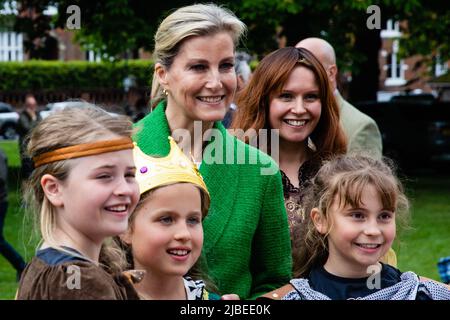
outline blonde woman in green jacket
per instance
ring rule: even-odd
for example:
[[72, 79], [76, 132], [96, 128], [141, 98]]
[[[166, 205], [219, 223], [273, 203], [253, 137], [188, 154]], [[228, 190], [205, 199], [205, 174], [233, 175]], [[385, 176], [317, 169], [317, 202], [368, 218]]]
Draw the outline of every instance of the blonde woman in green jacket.
[[200, 170], [211, 196], [210, 212], [204, 222], [204, 243], [203, 254], [206, 259], [209, 274], [216, 283], [221, 294], [234, 293], [245, 299], [254, 298], [286, 283], [290, 279], [292, 265], [289, 232], [283, 197], [280, 172], [274, 161], [267, 155], [231, 136], [220, 123], [234, 97], [236, 86], [236, 76], [234, 70], [235, 47], [245, 30], [245, 25], [229, 11], [213, 4], [204, 5], [198, 4], [178, 9], [163, 20], [155, 36], [155, 49], [153, 54], [155, 65], [152, 89], [153, 111], [136, 124], [137, 132], [134, 138], [141, 150], [147, 154], [165, 156], [169, 151], [168, 135], [173, 136], [185, 153], [190, 153]]

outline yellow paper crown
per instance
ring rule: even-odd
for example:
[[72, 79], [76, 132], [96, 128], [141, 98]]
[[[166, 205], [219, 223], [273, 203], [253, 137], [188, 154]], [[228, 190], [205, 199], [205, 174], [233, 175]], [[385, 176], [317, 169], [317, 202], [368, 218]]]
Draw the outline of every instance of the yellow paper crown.
[[208, 190], [199, 171], [196, 166], [182, 151], [175, 142], [169, 135], [170, 151], [166, 157], [158, 158], [152, 157], [146, 154], [135, 144], [133, 151], [134, 158], [136, 169], [137, 167], [136, 179], [139, 185], [140, 194], [160, 186], [182, 182], [191, 183], [201, 188], [209, 195]]

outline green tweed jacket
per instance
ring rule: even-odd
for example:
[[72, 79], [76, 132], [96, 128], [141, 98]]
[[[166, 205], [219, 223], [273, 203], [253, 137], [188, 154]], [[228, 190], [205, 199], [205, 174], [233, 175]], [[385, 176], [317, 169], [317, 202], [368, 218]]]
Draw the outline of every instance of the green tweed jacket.
[[347, 152], [356, 152], [360, 151], [367, 153], [376, 158], [381, 159], [382, 155], [382, 140], [380, 131], [375, 121], [370, 117], [360, 111], [345, 100], [343, 98], [338, 92], [336, 95], [336, 100], [340, 108], [340, 121], [348, 140], [348, 145]]
[[[203, 253], [207, 260], [208, 273], [215, 282], [221, 294], [236, 293], [243, 299], [252, 299], [285, 284], [290, 280], [292, 266], [289, 230], [284, 204], [280, 172], [276, 164], [269, 156], [231, 136], [219, 121], [214, 126], [216, 130], [212, 140], [205, 147], [200, 171], [211, 195], [211, 203], [209, 212], [203, 223], [204, 231], [204, 242]], [[166, 156], [169, 152], [168, 136], [171, 134], [165, 114], [165, 106], [162, 102], [155, 110], [136, 124], [137, 132], [134, 139], [143, 152], [152, 155]], [[261, 168], [273, 167], [274, 175], [261, 175]], [[247, 161], [243, 162], [238, 156], [245, 153]], [[226, 159], [220, 164], [220, 151]], [[256, 164], [249, 164], [252, 158], [258, 160]], [[211, 163], [214, 158], [217, 163]], [[236, 162], [240, 159], [242, 164]]]

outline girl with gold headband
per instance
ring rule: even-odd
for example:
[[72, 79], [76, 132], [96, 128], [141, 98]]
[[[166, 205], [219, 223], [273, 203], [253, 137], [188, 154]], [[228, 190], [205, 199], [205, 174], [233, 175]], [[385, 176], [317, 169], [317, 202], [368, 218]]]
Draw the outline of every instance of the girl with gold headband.
[[[143, 153], [137, 146], [134, 150], [134, 158], [137, 169], [136, 179], [138, 181], [141, 197], [136, 209], [131, 215], [129, 221], [129, 230], [120, 237], [128, 254], [131, 267], [137, 269], [146, 271], [143, 279], [135, 287], [141, 298], [147, 300], [216, 300], [220, 298], [217, 294], [208, 293], [216, 290], [203, 272], [200, 259], [203, 243], [203, 231], [202, 222], [208, 212], [210, 197], [208, 190], [197, 168], [184, 154], [178, 147], [173, 138], [169, 137], [171, 150], [165, 158], [154, 158]], [[226, 299], [236, 299], [237, 295], [225, 295]]]
[[130, 138], [132, 129], [131, 124], [125, 117], [111, 115], [97, 107], [87, 105], [83, 108], [68, 108], [54, 114], [45, 119], [33, 130], [28, 147], [28, 152], [34, 162], [35, 168], [28, 182], [27, 195], [28, 204], [32, 205], [39, 221], [42, 241], [38, 250], [21, 277], [17, 295], [17, 299], [139, 299], [128, 277], [121, 273], [121, 250], [107, 241], [108, 237], [119, 235], [127, 230], [129, 214], [133, 211], [138, 201], [139, 195], [138, 185], [135, 179], [135, 168], [132, 151], [133, 144]]

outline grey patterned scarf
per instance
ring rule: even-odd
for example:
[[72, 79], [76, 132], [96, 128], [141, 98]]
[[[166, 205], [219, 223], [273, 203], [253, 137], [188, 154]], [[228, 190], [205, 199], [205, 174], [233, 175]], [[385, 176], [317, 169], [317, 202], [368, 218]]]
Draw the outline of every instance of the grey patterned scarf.
[[[415, 300], [418, 292], [422, 291], [433, 300], [450, 300], [450, 290], [434, 281], [419, 281], [419, 277], [414, 272], [406, 272], [401, 275], [401, 281], [394, 285], [380, 290], [372, 294], [362, 297], [355, 298], [355, 300]], [[294, 286], [295, 290], [290, 292], [281, 299], [283, 300], [331, 300], [329, 297], [311, 288], [307, 279], [294, 279], [289, 282]]]

